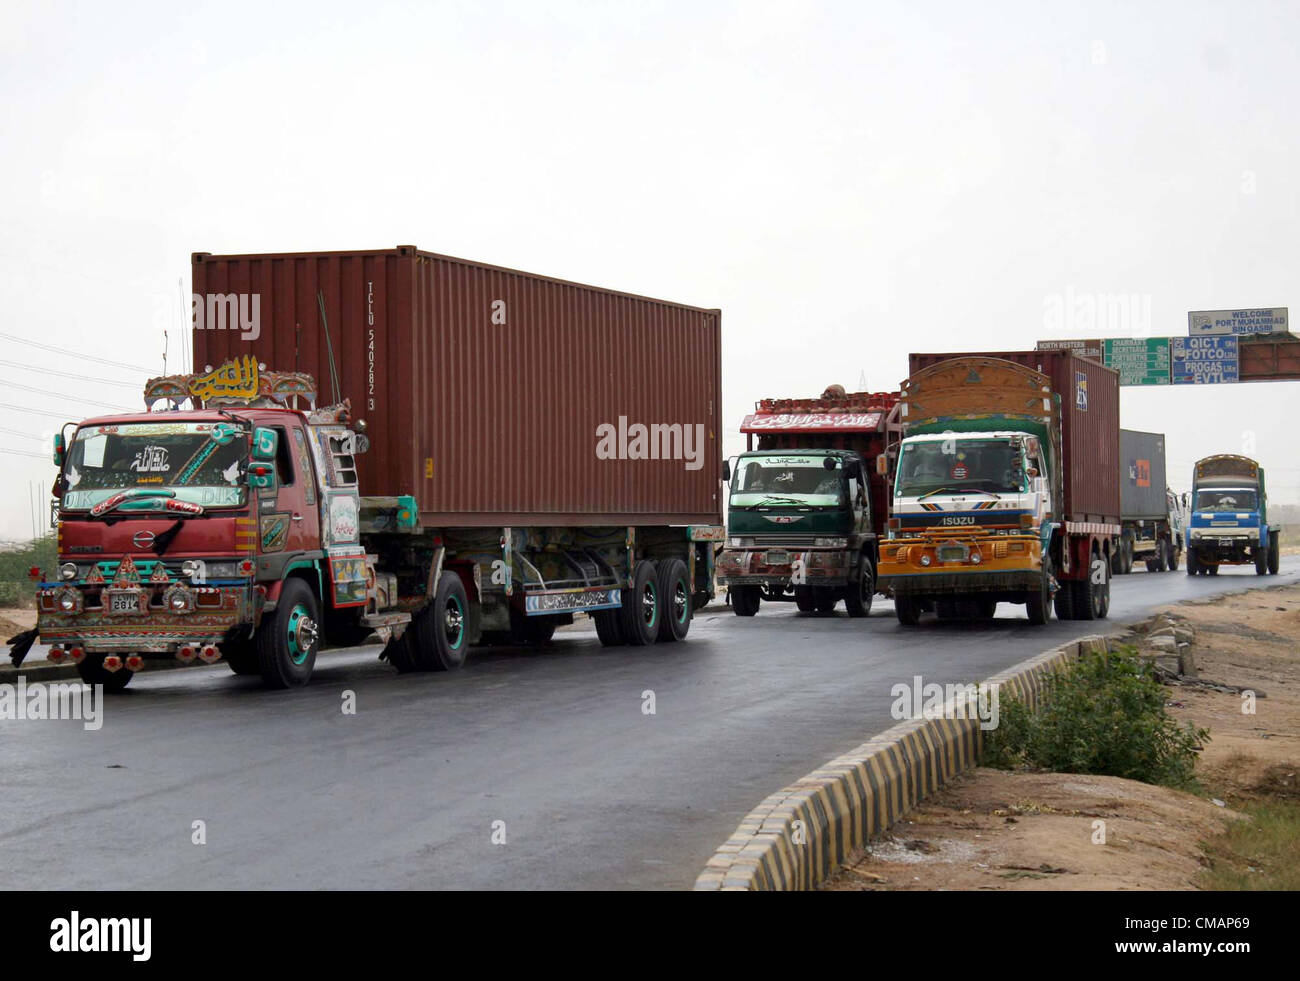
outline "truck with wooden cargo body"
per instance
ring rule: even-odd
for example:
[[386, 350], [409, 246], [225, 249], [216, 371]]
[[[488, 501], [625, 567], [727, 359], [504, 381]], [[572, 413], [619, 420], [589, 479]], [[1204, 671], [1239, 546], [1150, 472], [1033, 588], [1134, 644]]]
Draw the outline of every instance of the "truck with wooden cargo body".
[[1254, 459], [1234, 454], [1221, 454], [1204, 458], [1194, 463], [1188, 537], [1187, 570], [1189, 575], [1217, 575], [1220, 565], [1253, 564], [1257, 575], [1277, 574], [1280, 567], [1280, 525], [1269, 523], [1264, 469]]
[[577, 613], [591, 614], [604, 645], [684, 640], [694, 612], [713, 594], [715, 544], [722, 540], [717, 414], [720, 403], [720, 313], [402, 248], [381, 251], [193, 257], [194, 372], [149, 380], [144, 412], [87, 419], [56, 439], [59, 566], [38, 585], [39, 632], [53, 659], [76, 663], [84, 679], [119, 690], [153, 658], [219, 660], [276, 688], [305, 684], [322, 645], [350, 646], [377, 634], [385, 657], [398, 671], [447, 670], [463, 665], [468, 647], [485, 641], [542, 642]]
[[898, 621], [914, 626], [926, 611], [944, 618], [990, 618], [1000, 602], [1024, 604], [1031, 623], [1045, 624], [1054, 609], [1060, 619], [1104, 619], [1109, 609], [1110, 561], [1120, 535], [1118, 469], [1119, 376], [1112, 369], [1065, 351], [960, 354], [913, 354], [901, 397], [902, 440], [896, 461], [880, 456], [877, 469], [894, 471], [887, 540], [881, 544], [880, 585], [892, 592]]
[[793, 601], [801, 612], [832, 612], [842, 599], [851, 617], [867, 616], [875, 594], [879, 539], [883, 533], [888, 498], [886, 480], [875, 472], [874, 459], [886, 449], [887, 433], [896, 420], [897, 393], [845, 393], [841, 386], [831, 386], [818, 399], [763, 399], [740, 426], [747, 439], [747, 451], [727, 462], [723, 474], [729, 489], [726, 547], [718, 558], [718, 581], [727, 587], [734, 613], [753, 617], [762, 601]]
[[1184, 549], [1185, 524], [1183, 502], [1167, 484], [1165, 434], [1121, 429], [1120, 440], [1121, 535], [1119, 546], [1112, 558], [1112, 573], [1129, 574], [1136, 561], [1143, 561], [1150, 572], [1177, 571]]

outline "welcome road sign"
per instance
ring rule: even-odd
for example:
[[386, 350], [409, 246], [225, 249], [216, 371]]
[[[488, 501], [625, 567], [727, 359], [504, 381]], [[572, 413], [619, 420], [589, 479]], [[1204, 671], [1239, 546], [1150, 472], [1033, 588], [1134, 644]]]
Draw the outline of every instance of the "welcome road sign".
[[1242, 335], [1280, 333], [1288, 333], [1288, 308], [1263, 308], [1219, 311], [1189, 311], [1189, 336], [1224, 335]]

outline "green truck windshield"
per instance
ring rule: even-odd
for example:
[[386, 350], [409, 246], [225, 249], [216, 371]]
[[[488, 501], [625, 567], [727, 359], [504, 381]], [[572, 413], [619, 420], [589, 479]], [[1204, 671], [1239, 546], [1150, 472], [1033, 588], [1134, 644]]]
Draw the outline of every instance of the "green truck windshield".
[[124, 489], [169, 489], [176, 499], [209, 507], [238, 506], [245, 500], [244, 468], [248, 446], [246, 435], [223, 423], [178, 423], [162, 422], [87, 427], [79, 431], [70, 449], [64, 471], [66, 484], [61, 506], [73, 510], [88, 509]]
[[984, 491], [994, 493], [1016, 493], [1025, 491], [1021, 451], [1006, 440], [953, 438], [948, 440], [905, 443], [899, 459], [896, 496], [912, 497], [939, 491], [958, 493], [966, 491]]
[[846, 485], [839, 460], [833, 470], [826, 469], [823, 456], [807, 456], [783, 454], [764, 457], [741, 457], [732, 481], [730, 503], [732, 507], [774, 506], [846, 506], [848, 502]]

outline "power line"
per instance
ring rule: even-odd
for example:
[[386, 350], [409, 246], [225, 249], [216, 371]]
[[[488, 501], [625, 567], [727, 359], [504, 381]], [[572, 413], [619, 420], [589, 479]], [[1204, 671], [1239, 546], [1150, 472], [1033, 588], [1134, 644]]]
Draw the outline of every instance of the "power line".
[[49, 458], [44, 454], [37, 453], [0, 447], [0, 454], [15, 455], [45, 460]]
[[[49, 412], [24, 406], [20, 406], [4, 403], [0, 403], [0, 408], [31, 413], [65, 421], [77, 421], [69, 418], [67, 414]], [[127, 413], [134, 411], [127, 409], [115, 409], [114, 412]]]
[[16, 436], [36, 441], [44, 441], [45, 437], [33, 435], [16, 430], [0, 427], [0, 433]]
[[44, 373], [81, 381], [90, 381], [136, 389], [142, 387], [136, 382], [130, 382], [118, 381], [90, 376], [85, 376], [24, 364], [0, 360], [0, 365]]
[[0, 338], [24, 344], [66, 356], [72, 357], [121, 368], [149, 372], [153, 370], [139, 365], [118, 362], [89, 355], [81, 354], [58, 347], [44, 344], [5, 333], [0, 332]]
[[60, 392], [51, 392], [47, 390], [21, 385], [16, 383], [0, 381], [0, 387], [5, 387], [19, 389], [43, 395], [75, 401], [90, 405], [117, 411], [116, 407], [111, 404], [83, 398], [78, 396], [65, 395]]

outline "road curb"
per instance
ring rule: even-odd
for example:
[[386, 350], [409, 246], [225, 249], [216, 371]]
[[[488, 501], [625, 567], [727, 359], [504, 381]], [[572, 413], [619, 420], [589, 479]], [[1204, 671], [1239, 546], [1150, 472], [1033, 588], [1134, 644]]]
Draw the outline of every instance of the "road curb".
[[[770, 796], [746, 816], [729, 839], [711, 857], [693, 885], [696, 891], [789, 891], [814, 889], [845, 862], [853, 851], [894, 824], [914, 806], [957, 775], [976, 766], [984, 740], [979, 718], [910, 719], [889, 729]], [[1091, 652], [1106, 651], [1124, 634], [1086, 636], [1035, 656], [985, 680], [1035, 708], [1046, 679]]]

